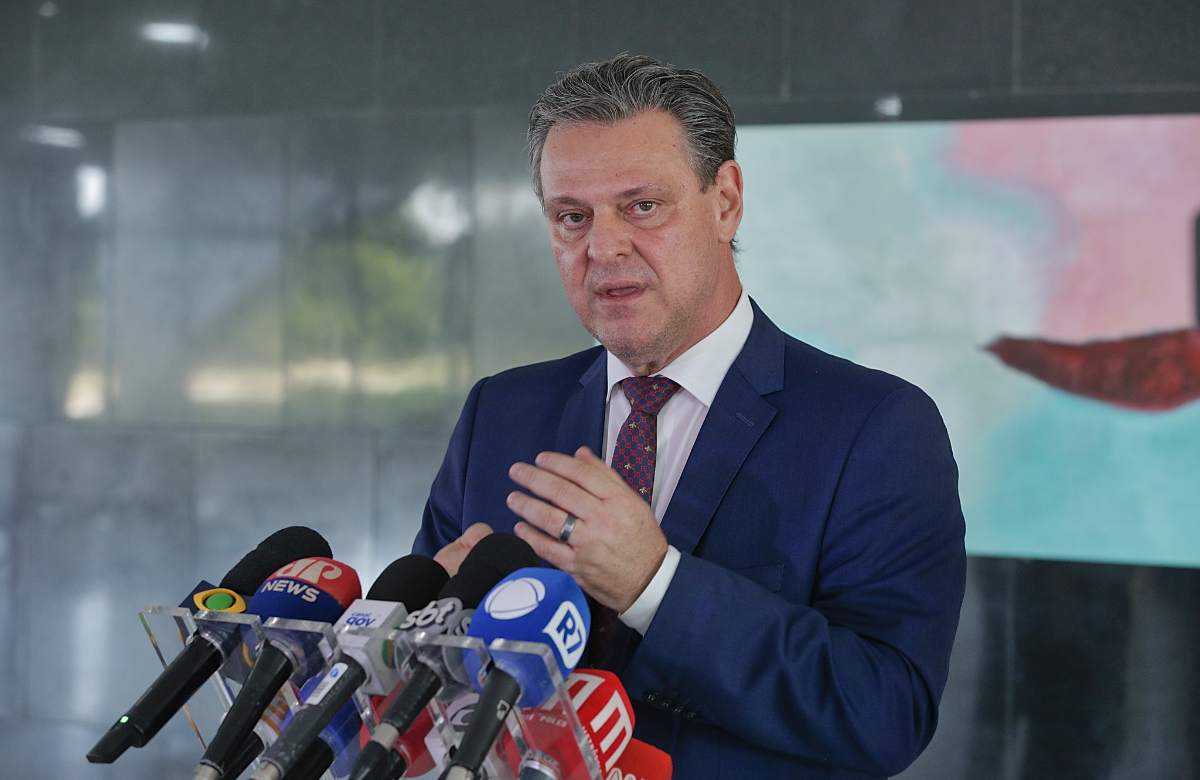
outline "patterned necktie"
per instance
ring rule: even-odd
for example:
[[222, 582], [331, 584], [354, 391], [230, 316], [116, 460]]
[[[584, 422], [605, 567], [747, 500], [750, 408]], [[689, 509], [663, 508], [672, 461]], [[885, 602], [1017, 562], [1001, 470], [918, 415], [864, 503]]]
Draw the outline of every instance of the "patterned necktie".
[[[661, 376], [627, 378], [621, 382], [621, 388], [632, 409], [617, 437], [611, 466], [649, 505], [652, 500], [657, 448], [657, 415], [666, 403], [681, 387], [678, 383]], [[592, 659], [595, 666], [606, 655], [617, 623], [617, 612], [595, 603], [593, 613], [593, 628]]]

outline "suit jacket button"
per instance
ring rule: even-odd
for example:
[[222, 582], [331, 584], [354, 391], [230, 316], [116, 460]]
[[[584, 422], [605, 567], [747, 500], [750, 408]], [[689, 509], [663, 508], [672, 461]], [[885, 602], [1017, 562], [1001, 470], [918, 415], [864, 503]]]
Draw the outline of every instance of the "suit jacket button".
[[673, 713], [677, 715], [682, 715], [686, 712], [686, 708], [680, 705], [676, 704], [670, 708]]
[[660, 700], [658, 694], [653, 691], [647, 691], [642, 694], [642, 699], [648, 703], [654, 705], [658, 705]]

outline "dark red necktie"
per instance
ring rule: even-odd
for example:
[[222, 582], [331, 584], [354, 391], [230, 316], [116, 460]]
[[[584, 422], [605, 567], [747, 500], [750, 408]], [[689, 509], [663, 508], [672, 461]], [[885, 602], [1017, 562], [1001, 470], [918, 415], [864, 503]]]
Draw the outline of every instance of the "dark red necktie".
[[[621, 388], [632, 409], [617, 436], [611, 465], [636, 492], [650, 505], [652, 498], [657, 450], [657, 416], [664, 405], [681, 387], [678, 383], [661, 376], [627, 378], [621, 382]], [[594, 665], [606, 656], [617, 622], [617, 612], [596, 603], [593, 613], [592, 657]]]

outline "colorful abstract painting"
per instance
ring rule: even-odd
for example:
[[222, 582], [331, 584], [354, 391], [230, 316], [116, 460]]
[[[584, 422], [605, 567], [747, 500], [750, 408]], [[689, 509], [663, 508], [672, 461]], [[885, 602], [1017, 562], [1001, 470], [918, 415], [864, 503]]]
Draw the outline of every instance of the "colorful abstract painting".
[[749, 292], [784, 330], [823, 349], [910, 379], [935, 397], [946, 420], [959, 462], [969, 552], [973, 554], [1200, 566], [1200, 251], [1200, 116], [1169, 116], [744, 128], [738, 151], [746, 179], [746, 213], [740, 233], [740, 270]]

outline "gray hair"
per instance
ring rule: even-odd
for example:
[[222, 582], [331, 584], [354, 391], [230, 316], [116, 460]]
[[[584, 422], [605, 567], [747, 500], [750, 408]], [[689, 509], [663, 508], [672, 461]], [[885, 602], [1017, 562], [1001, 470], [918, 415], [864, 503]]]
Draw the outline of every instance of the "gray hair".
[[529, 117], [528, 145], [535, 193], [541, 201], [543, 195], [540, 176], [542, 152], [549, 132], [556, 124], [614, 124], [650, 111], [665, 111], [681, 124], [690, 164], [705, 190], [715, 182], [718, 170], [725, 161], [734, 159], [736, 136], [734, 112], [716, 85], [699, 71], [677, 68], [646, 56], [622, 54], [607, 61], [580, 65], [551, 85], [534, 104]]

